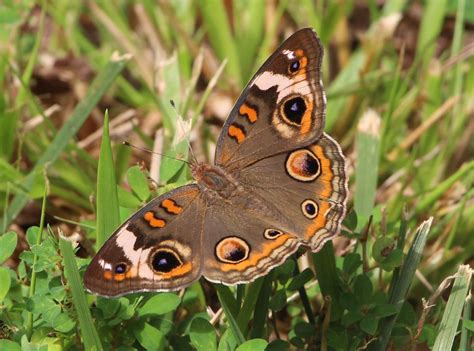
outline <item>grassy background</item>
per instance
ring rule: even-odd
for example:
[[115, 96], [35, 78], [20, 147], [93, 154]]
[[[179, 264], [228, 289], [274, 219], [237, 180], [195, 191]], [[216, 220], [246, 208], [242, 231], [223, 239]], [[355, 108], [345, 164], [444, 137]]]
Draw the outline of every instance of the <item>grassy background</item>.
[[[473, 348], [470, 290], [474, 224], [474, 108], [474, 3], [468, 0], [410, 1], [258, 1], [93, 1], [88, 2], [4, 0], [0, 8], [0, 156], [0, 350], [124, 349], [273, 350], [298, 349], [348, 350], [364, 347], [371, 349], [469, 349]], [[85, 294], [80, 278], [91, 256], [118, 224], [151, 198], [189, 180], [189, 172], [182, 163], [121, 145], [122, 140], [174, 156], [187, 157], [188, 147], [184, 134], [189, 136], [198, 159], [211, 162], [220, 127], [248, 79], [286, 36], [306, 25], [316, 29], [324, 45], [323, 79], [328, 97], [326, 130], [340, 142], [348, 159], [351, 197], [343, 235], [319, 253], [291, 259], [267, 276], [247, 286], [232, 288], [199, 282], [179, 294], [137, 294], [110, 301]]]

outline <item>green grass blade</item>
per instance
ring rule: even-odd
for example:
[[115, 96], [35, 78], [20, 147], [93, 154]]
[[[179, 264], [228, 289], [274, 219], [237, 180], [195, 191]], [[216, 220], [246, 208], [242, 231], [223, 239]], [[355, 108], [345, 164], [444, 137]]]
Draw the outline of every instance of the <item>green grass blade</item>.
[[[42, 241], [44, 224], [46, 207], [46, 201], [48, 193], [48, 188], [47, 179], [45, 176], [45, 185], [43, 198], [42, 203], [40, 222], [39, 231], [37, 238], [36, 245], [40, 245]], [[28, 294], [29, 298], [33, 297], [35, 295], [37, 276], [36, 267], [38, 260], [38, 255], [34, 254], [33, 264], [32, 265], [31, 280]], [[26, 334], [29, 340], [31, 338], [33, 330], [33, 312], [28, 312], [27, 322], [26, 329]]]
[[471, 331], [467, 328], [466, 324], [471, 320], [472, 296], [471, 293], [470, 295], [469, 293], [465, 300], [464, 304], [463, 317], [463, 321], [460, 342], [460, 346], [459, 351], [466, 351], [470, 350], [470, 337]]
[[[36, 170], [48, 163], [52, 163], [59, 157], [66, 147], [69, 142], [81, 127], [93, 109], [110, 86], [123, 69], [128, 61], [130, 56], [123, 56], [113, 55], [111, 59], [92, 83], [85, 98], [76, 106], [71, 116], [66, 122], [37, 162], [32, 170], [26, 178], [23, 187], [28, 190], [32, 187], [34, 181]], [[26, 194], [17, 194], [7, 210], [5, 217], [0, 224], [0, 228], [7, 227], [11, 222], [21, 211], [30, 199]]]
[[72, 297], [77, 314], [85, 350], [101, 350], [103, 349], [96, 329], [87, 304], [85, 292], [76, 263], [74, 254], [71, 242], [70, 242], [60, 237], [59, 244], [60, 250], [63, 256], [64, 273], [69, 283], [72, 293]]
[[223, 309], [230, 326], [230, 328], [238, 345], [239, 345], [245, 342], [245, 338], [240, 328], [236, 318], [237, 312], [237, 306], [230, 290], [227, 286], [219, 284], [213, 284], [217, 292], [219, 300]]
[[438, 0], [434, 1], [427, 1], [422, 18], [417, 44], [417, 56], [423, 57], [423, 61], [426, 63], [432, 58], [436, 43], [436, 38], [439, 37], [442, 27], [445, 15], [447, 0]]
[[98, 247], [102, 246], [108, 237], [120, 224], [119, 208], [114, 164], [113, 160], [111, 144], [109, 133], [109, 118], [107, 110], [104, 119], [104, 124], [98, 166], [97, 189], [97, 203], [96, 207], [97, 215], [97, 243]]
[[263, 278], [259, 278], [254, 282], [250, 284], [247, 288], [247, 293], [245, 294], [245, 298], [241, 309], [237, 317], [237, 323], [240, 329], [241, 330], [245, 332], [247, 328], [248, 323], [256, 307], [257, 300], [264, 280]]
[[243, 85], [243, 81], [240, 66], [240, 62], [237, 49], [234, 38], [233, 38], [227, 13], [222, 0], [209, 0], [199, 2], [201, 11], [210, 41], [220, 60], [228, 59], [227, 72], [239, 87]]
[[440, 197], [458, 181], [463, 178], [467, 176], [474, 171], [474, 160], [465, 164], [447, 179], [440, 183], [430, 192], [423, 197], [416, 206], [415, 213], [420, 213], [425, 211], [431, 207]]
[[422, 255], [431, 226], [433, 219], [432, 217], [425, 221], [418, 227], [413, 244], [412, 244], [403, 264], [391, 291], [389, 298], [389, 303], [393, 305], [397, 308], [397, 313], [380, 321], [380, 339], [376, 342], [374, 349], [382, 351], [387, 349], [389, 339], [396, 320], [407, 295], [408, 291], [413, 279], [418, 265], [422, 257]]
[[355, 175], [355, 187], [354, 206], [358, 217], [363, 219], [358, 221], [356, 230], [360, 230], [365, 226], [367, 221], [372, 214], [374, 204], [377, 185], [380, 147], [380, 117], [374, 110], [368, 110], [363, 116], [358, 125], [358, 133], [356, 137], [356, 147], [357, 157]]
[[320, 251], [313, 254], [312, 256], [315, 267], [316, 275], [318, 282], [320, 286], [321, 293], [325, 296], [332, 296], [333, 301], [337, 298], [339, 291], [339, 286], [337, 270], [333, 244], [330, 240], [323, 247]]
[[256, 308], [254, 312], [253, 323], [252, 330], [250, 336], [252, 338], [266, 338], [265, 332], [266, 330], [266, 323], [268, 312], [270, 298], [272, 290], [272, 282], [274, 274], [273, 271], [266, 275], [263, 279], [263, 281], [256, 304]]
[[461, 265], [458, 270], [456, 278], [443, 315], [442, 320], [439, 326], [437, 335], [433, 349], [433, 351], [437, 351], [452, 350], [454, 339], [457, 333], [458, 326], [461, 319], [461, 315], [467, 295], [469, 292], [471, 279], [473, 272], [469, 265]]

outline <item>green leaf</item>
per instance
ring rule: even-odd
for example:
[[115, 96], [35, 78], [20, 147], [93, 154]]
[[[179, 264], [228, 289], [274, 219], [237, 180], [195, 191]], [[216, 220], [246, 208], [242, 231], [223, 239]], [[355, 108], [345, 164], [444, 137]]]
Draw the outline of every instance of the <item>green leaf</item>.
[[286, 290], [284, 289], [280, 289], [274, 294], [270, 300], [269, 307], [274, 311], [278, 311], [283, 309], [286, 304]]
[[398, 267], [402, 265], [404, 255], [402, 249], [396, 248], [396, 249], [389, 253], [389, 254], [381, 263], [380, 261], [380, 266], [383, 270], [387, 271], [391, 271]]
[[217, 349], [216, 332], [213, 326], [206, 320], [202, 318], [198, 317], [193, 319], [191, 323], [190, 331], [189, 335], [191, 339], [191, 342], [198, 351], [213, 351]]
[[313, 337], [316, 331], [315, 326], [307, 322], [298, 322], [294, 327], [294, 331], [297, 336], [304, 338], [308, 338]]
[[76, 322], [69, 317], [66, 313], [61, 313], [54, 319], [52, 325], [55, 330], [61, 333], [67, 333], [71, 331], [76, 325]]
[[0, 264], [1, 264], [7, 260], [13, 253], [16, 247], [17, 243], [17, 236], [16, 232], [12, 231], [9, 231], [0, 236]]
[[463, 326], [472, 332], [474, 332], [474, 320], [464, 320], [463, 322]]
[[179, 305], [181, 301], [177, 295], [173, 293], [160, 293], [153, 296], [147, 301], [145, 302], [143, 306], [139, 308], [138, 312], [138, 316], [142, 317], [146, 315], [162, 315], [174, 311]]
[[314, 277], [313, 271], [309, 268], [307, 268], [295, 276], [288, 285], [287, 288], [289, 291], [293, 291], [297, 290], [301, 288], [309, 281]]
[[133, 332], [136, 338], [139, 342], [146, 350], [151, 351], [159, 351], [164, 350], [165, 344], [165, 338], [162, 332], [158, 329], [154, 327], [147, 323], [143, 323], [133, 329]]
[[362, 264], [362, 260], [360, 254], [356, 253], [349, 253], [344, 257], [343, 266], [343, 271], [347, 274], [352, 275]]
[[236, 351], [264, 351], [268, 344], [267, 340], [261, 339], [253, 339], [245, 342], [238, 347], [237, 347]]
[[1, 305], [9, 290], [11, 285], [11, 280], [9, 272], [9, 269], [4, 267], [0, 267], [0, 305]]
[[376, 240], [373, 246], [372, 253], [373, 258], [378, 262], [383, 262], [386, 258], [393, 250], [395, 246], [395, 241], [393, 238], [387, 237], [381, 237]]
[[286, 351], [290, 349], [290, 344], [286, 341], [279, 339], [277, 339], [268, 344], [265, 350], [266, 351]]
[[354, 294], [357, 298], [360, 303], [363, 304], [368, 304], [371, 300], [373, 288], [370, 280], [366, 274], [362, 274], [357, 276], [354, 283]]
[[129, 168], [127, 172], [127, 176], [128, 182], [132, 190], [140, 199], [140, 200], [145, 201], [149, 198], [151, 193], [149, 187], [148, 180], [146, 176], [142, 171], [139, 166], [134, 166]]
[[361, 330], [362, 330], [368, 334], [373, 335], [374, 335], [377, 329], [378, 325], [378, 319], [371, 315], [369, 315], [365, 317], [360, 321], [360, 326]]
[[4, 339], [0, 339], [0, 350], [9, 351], [22, 351], [22, 349], [20, 345], [12, 341]]
[[380, 318], [389, 316], [393, 315], [397, 313], [397, 308], [394, 306], [390, 304], [379, 304], [377, 305], [376, 305], [373, 312], [375, 316]]

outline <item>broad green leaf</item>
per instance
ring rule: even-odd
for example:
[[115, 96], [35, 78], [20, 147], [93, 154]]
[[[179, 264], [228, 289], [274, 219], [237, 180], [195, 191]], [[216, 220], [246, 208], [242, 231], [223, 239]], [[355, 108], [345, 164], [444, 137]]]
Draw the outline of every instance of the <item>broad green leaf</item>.
[[360, 328], [365, 332], [370, 335], [374, 335], [377, 329], [378, 325], [378, 319], [371, 315], [369, 315], [365, 317], [360, 321]]
[[358, 300], [361, 304], [368, 304], [371, 300], [373, 288], [370, 280], [366, 274], [362, 274], [357, 276], [354, 283], [354, 293]]
[[314, 277], [313, 271], [309, 268], [307, 268], [295, 276], [288, 285], [287, 288], [288, 290], [293, 291], [297, 290], [301, 288]]
[[272, 310], [277, 311], [283, 309], [286, 304], [286, 293], [285, 289], [280, 289], [274, 294], [270, 300], [269, 306]]
[[262, 339], [253, 339], [245, 342], [238, 347], [237, 347], [236, 351], [264, 351], [269, 343], [266, 340]]
[[0, 264], [7, 260], [13, 253], [16, 247], [17, 243], [17, 236], [16, 232], [12, 231], [9, 231], [0, 236]]
[[0, 339], [0, 350], [7, 351], [22, 351], [22, 349], [20, 345], [12, 341], [4, 339]]
[[159, 351], [164, 350], [165, 344], [165, 338], [162, 332], [158, 329], [154, 327], [147, 323], [144, 323], [139, 326], [137, 326], [132, 330], [135, 336], [139, 342], [146, 350], [151, 351]]
[[127, 176], [128, 182], [132, 190], [140, 199], [140, 200], [145, 201], [149, 198], [151, 193], [149, 187], [148, 180], [146, 176], [142, 171], [139, 166], [134, 166], [129, 168], [127, 172]]
[[213, 351], [217, 349], [216, 332], [213, 326], [206, 320], [202, 318], [198, 317], [199, 318], [194, 318], [191, 324], [189, 336], [190, 336], [192, 345], [199, 351]]
[[159, 293], [150, 298], [143, 306], [139, 308], [138, 313], [139, 316], [152, 315], [162, 315], [170, 312], [175, 310], [179, 305], [181, 301], [177, 295], [173, 293]]

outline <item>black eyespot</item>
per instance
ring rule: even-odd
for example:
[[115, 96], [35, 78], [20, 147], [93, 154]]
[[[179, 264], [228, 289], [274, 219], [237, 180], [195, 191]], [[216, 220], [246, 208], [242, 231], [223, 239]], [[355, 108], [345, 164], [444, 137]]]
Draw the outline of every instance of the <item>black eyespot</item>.
[[219, 242], [216, 246], [215, 251], [217, 258], [221, 261], [227, 263], [235, 264], [240, 262], [246, 259], [250, 252], [250, 247], [248, 243], [244, 240], [238, 237], [226, 237]]
[[305, 205], [305, 209], [308, 214], [312, 216], [313, 215], [316, 213], [316, 209], [314, 205], [315, 204], [309, 203]]
[[301, 204], [301, 208], [303, 213], [305, 216], [306, 217], [310, 219], [314, 219], [318, 214], [319, 209], [317, 204], [313, 200], [307, 199]]
[[286, 118], [291, 122], [298, 125], [301, 125], [302, 118], [306, 110], [306, 105], [304, 99], [300, 97], [295, 97], [285, 102], [283, 107], [283, 111], [285, 115]]
[[178, 267], [182, 265], [180, 258], [176, 254], [171, 251], [167, 250], [158, 250], [154, 255], [151, 263], [154, 270], [161, 273], [165, 273], [169, 272]]
[[226, 259], [233, 262], [238, 262], [245, 258], [246, 254], [245, 250], [239, 247], [237, 247], [232, 250], [228, 252], [225, 258]]
[[267, 239], [271, 240], [276, 238], [283, 234], [283, 232], [279, 230], [273, 229], [266, 229], [264, 233], [264, 237]]
[[120, 263], [115, 266], [115, 273], [117, 274], [121, 274], [126, 273], [127, 269], [127, 264], [123, 263]]
[[293, 73], [297, 72], [300, 68], [300, 64], [299, 60], [298, 60], [291, 62], [289, 65], [289, 70], [292, 74]]

